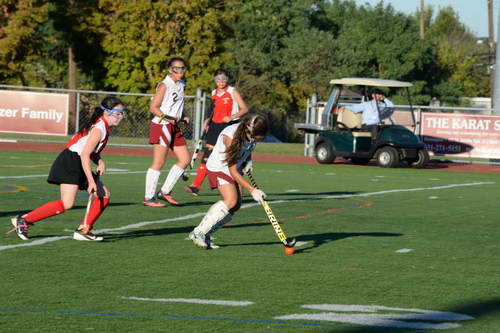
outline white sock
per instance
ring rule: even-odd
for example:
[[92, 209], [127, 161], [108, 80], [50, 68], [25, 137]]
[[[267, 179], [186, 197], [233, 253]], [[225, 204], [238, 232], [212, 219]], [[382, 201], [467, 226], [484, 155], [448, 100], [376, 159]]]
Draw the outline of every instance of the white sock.
[[162, 193], [167, 194], [169, 194], [172, 190], [174, 186], [185, 170], [174, 164], [171, 168], [167, 177], [161, 189]]
[[[208, 211], [198, 226], [193, 230], [196, 232], [201, 232], [206, 235], [208, 234], [217, 223], [225, 219], [228, 215], [232, 217], [223, 201], [218, 201], [210, 207]], [[225, 221], [226, 223], [229, 221]]]
[[145, 193], [145, 197], [146, 199], [150, 199], [154, 197], [155, 195], [157, 185], [160, 175], [160, 171], [149, 168], [147, 171], [146, 176]]

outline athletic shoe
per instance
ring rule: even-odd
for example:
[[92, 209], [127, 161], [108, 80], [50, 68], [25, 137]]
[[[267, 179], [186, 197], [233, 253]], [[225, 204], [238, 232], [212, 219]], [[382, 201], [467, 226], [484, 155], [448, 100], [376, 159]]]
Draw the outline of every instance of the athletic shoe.
[[159, 193], [158, 191], [157, 197], [162, 200], [166, 201], [168, 203], [173, 206], [182, 206], [182, 204], [181, 204], [174, 199], [172, 195], [168, 194], [164, 194], [161, 190]]
[[97, 236], [92, 232], [90, 231], [86, 232], [82, 229], [77, 229], [73, 234], [73, 239], [81, 241], [102, 241], [103, 239], [103, 237]]
[[188, 186], [185, 186], [185, 191], [193, 195], [194, 196], [198, 196], [199, 194], [199, 190], [196, 186], [192, 185]]
[[201, 248], [208, 248], [208, 245], [206, 241], [206, 236], [202, 232], [198, 232], [192, 231], [189, 235], [189, 237], [193, 242], [195, 245]]
[[11, 218], [11, 222], [14, 227], [10, 232], [15, 231], [20, 239], [25, 240], [29, 240], [28, 235], [28, 231], [29, 227], [33, 225], [32, 223], [26, 222], [24, 218], [23, 219], [20, 215], [14, 216], [16, 217]]
[[213, 239], [210, 235], [206, 236], [205, 241], [207, 244], [207, 248], [210, 249], [218, 249], [221, 247], [219, 246], [214, 243], [213, 244]]
[[164, 207], [167, 205], [165, 204], [153, 199], [147, 199], [145, 198], [143, 203], [145, 206], [154, 207]]

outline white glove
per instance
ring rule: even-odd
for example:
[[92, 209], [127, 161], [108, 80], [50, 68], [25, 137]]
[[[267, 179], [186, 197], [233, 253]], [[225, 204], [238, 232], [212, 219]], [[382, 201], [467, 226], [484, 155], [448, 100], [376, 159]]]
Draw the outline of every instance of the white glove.
[[263, 205], [264, 201], [265, 197], [266, 199], [266, 194], [262, 191], [259, 189], [255, 188], [251, 193], [252, 196], [254, 200], [258, 202], [259, 204]]
[[249, 161], [248, 161], [242, 171], [243, 171], [244, 174], [249, 173], [247, 172], [253, 173], [253, 164], [251, 160]]

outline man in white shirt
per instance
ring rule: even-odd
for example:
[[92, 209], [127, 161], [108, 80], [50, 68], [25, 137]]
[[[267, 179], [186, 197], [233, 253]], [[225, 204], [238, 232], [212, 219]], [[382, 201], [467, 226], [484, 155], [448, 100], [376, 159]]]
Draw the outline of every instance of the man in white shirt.
[[385, 93], [379, 89], [373, 91], [372, 96], [372, 100], [358, 104], [349, 106], [345, 106], [345, 110], [346, 109], [355, 113], [362, 113], [362, 130], [366, 131], [370, 131], [372, 134], [372, 139], [376, 140], [378, 132], [378, 125], [382, 119], [389, 118], [392, 114], [394, 110], [394, 104], [390, 100], [385, 97]]

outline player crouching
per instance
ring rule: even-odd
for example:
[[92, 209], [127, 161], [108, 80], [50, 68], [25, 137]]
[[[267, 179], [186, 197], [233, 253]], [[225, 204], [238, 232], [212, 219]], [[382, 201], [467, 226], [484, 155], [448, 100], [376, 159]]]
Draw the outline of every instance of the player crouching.
[[212, 205], [198, 226], [189, 234], [189, 238], [199, 247], [209, 249], [215, 249], [219, 247], [212, 242], [211, 235], [231, 220], [234, 214], [241, 207], [241, 188], [247, 189], [251, 194], [254, 200], [262, 204], [265, 194], [260, 190], [254, 187], [243, 178], [244, 168], [251, 168], [251, 154], [257, 142], [263, 140], [268, 130], [267, 120], [261, 115], [245, 116], [240, 123], [228, 126], [221, 133], [207, 162], [207, 173], [211, 190], [217, 188], [223, 199]]
[[[86, 214], [80, 225], [73, 234], [73, 239], [84, 241], [102, 241], [103, 237], [95, 235], [92, 231], [93, 225], [103, 212], [109, 203], [110, 192], [98, 179], [92, 172], [90, 161], [92, 160], [97, 166], [97, 174], [104, 174], [106, 167], [100, 155], [107, 143], [109, 135], [109, 127], [119, 125], [125, 114], [123, 101], [111, 96], [103, 99], [100, 106], [96, 108], [90, 119], [82, 127], [68, 142], [65, 149], [61, 152], [53, 163], [47, 181], [49, 183], [59, 185], [61, 196], [60, 200], [51, 201], [23, 215], [19, 215], [10, 219], [14, 228], [9, 233], [15, 231], [20, 239], [28, 240], [28, 230], [34, 223], [52, 216], [60, 214], [73, 207], [78, 190], [86, 190], [90, 196]], [[90, 199], [97, 194], [92, 203]]]

